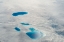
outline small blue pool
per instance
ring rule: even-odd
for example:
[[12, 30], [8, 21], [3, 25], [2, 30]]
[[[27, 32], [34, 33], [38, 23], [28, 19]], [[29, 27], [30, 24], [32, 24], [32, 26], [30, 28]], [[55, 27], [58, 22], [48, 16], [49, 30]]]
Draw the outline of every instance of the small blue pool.
[[25, 25], [31, 25], [28, 23], [23, 22], [20, 24]]
[[20, 28], [17, 27], [13, 28], [17, 31], [20, 31]]
[[14, 16], [23, 15], [28, 14], [28, 12], [18, 12], [11, 14]]

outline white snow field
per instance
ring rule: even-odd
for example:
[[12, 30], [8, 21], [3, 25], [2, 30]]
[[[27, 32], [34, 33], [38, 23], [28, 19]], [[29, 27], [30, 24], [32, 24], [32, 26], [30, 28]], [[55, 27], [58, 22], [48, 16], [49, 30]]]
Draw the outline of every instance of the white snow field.
[[[64, 42], [64, 0], [0, 0], [0, 42]], [[32, 39], [26, 35], [26, 31], [27, 32], [31, 31], [28, 29], [31, 28], [32, 27], [40, 31], [45, 34], [45, 35], [38, 39], [32, 40], [34, 39]], [[18, 16], [12, 16], [13, 13], [18, 12], [24, 12], [22, 11], [28, 12], [28, 14], [21, 16], [22, 15]], [[31, 24], [28, 26], [24, 26], [20, 23], [22, 22], [25, 22]], [[17, 27], [21, 29], [19, 32], [14, 29], [16, 27]]]

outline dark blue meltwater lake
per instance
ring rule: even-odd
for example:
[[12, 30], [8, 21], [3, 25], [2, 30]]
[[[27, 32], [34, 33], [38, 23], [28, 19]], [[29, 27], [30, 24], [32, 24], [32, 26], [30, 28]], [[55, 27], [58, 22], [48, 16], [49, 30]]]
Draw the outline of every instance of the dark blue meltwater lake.
[[41, 37], [42, 37], [42, 33], [38, 31], [33, 28], [28, 28], [32, 31], [25, 33], [32, 39], [37, 39]]
[[29, 13], [27, 12], [16, 12], [12, 14], [14, 16], [25, 15]]

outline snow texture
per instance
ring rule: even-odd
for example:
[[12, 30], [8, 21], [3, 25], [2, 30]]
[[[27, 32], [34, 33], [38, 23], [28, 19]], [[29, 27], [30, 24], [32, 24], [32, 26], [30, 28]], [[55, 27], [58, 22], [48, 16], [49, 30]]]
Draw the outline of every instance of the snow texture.
[[[64, 42], [64, 0], [0, 0], [0, 42]], [[26, 35], [26, 31], [27, 33], [29, 31], [29, 27], [30, 28], [33, 27], [38, 30], [44, 33], [45, 35], [46, 33], [46, 36], [39, 39], [33, 40]], [[15, 17], [11, 15], [14, 13], [17, 12], [25, 12], [24, 11], [29, 13], [27, 15], [19, 16]], [[19, 23], [24, 22], [31, 24], [30, 26], [24, 26]], [[16, 27], [17, 27], [21, 29], [21, 31], [19, 32], [17, 32], [13, 29]]]

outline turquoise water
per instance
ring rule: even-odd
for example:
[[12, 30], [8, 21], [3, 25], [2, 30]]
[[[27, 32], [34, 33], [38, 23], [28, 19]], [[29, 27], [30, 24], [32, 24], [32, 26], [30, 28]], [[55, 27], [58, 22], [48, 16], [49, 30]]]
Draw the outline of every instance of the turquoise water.
[[37, 31], [33, 28], [29, 28], [30, 31]]

